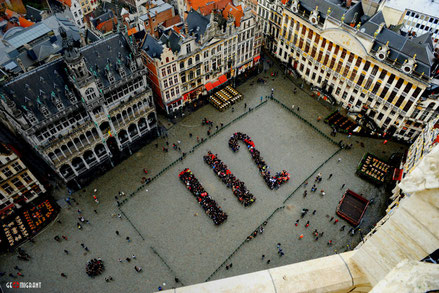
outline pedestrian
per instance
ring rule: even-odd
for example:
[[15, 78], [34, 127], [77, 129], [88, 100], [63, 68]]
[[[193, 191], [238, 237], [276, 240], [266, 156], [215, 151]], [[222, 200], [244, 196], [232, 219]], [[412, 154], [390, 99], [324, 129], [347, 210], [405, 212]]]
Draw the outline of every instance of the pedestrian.
[[62, 237], [64, 240], [68, 240], [68, 238], [64, 235], [62, 235]]
[[122, 219], [122, 218], [121, 214], [118, 214], [118, 218], [121, 219]]
[[122, 262], [124, 261], [120, 258], [118, 259], [121, 264]]
[[295, 106], [295, 105], [293, 103], [292, 108], [293, 111]]
[[300, 107], [298, 105], [297, 110], [297, 112], [300, 112]]
[[105, 281], [108, 282], [109, 282], [109, 280], [106, 276], [105, 278]]
[[174, 279], [176, 283], [179, 283], [180, 281], [176, 276], [175, 279]]
[[344, 231], [345, 227], [345, 225], [343, 225], [340, 229], [340, 231]]
[[13, 266], [15, 267], [13, 268], [19, 271], [23, 270], [17, 266]]
[[216, 125], [216, 131], [218, 131], [219, 127], [220, 126]]
[[297, 219], [295, 223], [296, 228], [297, 227], [299, 222], [299, 219]]
[[79, 208], [77, 211], [79, 215], [81, 214], [81, 210]]
[[230, 269], [229, 268], [228, 264], [227, 266], [226, 264], [226, 270]]
[[197, 141], [198, 143], [199, 141], [199, 136], [196, 137]]
[[337, 219], [335, 219], [334, 224], [334, 225], [340, 220]]
[[69, 254], [68, 250], [64, 250], [65, 254], [68, 255]]
[[234, 107], [232, 107], [232, 112], [234, 112]]
[[304, 187], [305, 189], [308, 184], [308, 182], [307, 180], [304, 184]]
[[341, 187], [342, 190], [345, 186], [345, 185], [344, 183]]
[[321, 232], [320, 235], [320, 237], [322, 237], [324, 233], [325, 232]]
[[230, 263], [229, 267], [232, 268], [232, 263]]
[[126, 239], [128, 242], [131, 242], [130, 237], [127, 236]]
[[221, 123], [220, 124], [221, 128], [223, 128], [223, 125], [225, 124]]
[[335, 218], [333, 217], [331, 217], [330, 222], [333, 222], [331, 221]]
[[341, 158], [338, 158], [337, 164], [338, 163], [342, 162], [341, 161]]
[[9, 273], [9, 277], [14, 278], [16, 278], [16, 276], [11, 273]]
[[312, 213], [314, 216], [316, 214], [316, 210], [315, 209]]
[[97, 210], [95, 208], [94, 210], [95, 214], [98, 214]]
[[304, 237], [302, 233], [299, 237], [299, 239], [304, 239], [302, 238]]
[[317, 237], [319, 236], [315, 237], [315, 241], [319, 241], [318, 240], [319, 237]]
[[192, 133], [189, 133], [189, 137], [192, 138], [193, 134], [192, 136]]
[[245, 110], [247, 108], [247, 104], [245, 102], [244, 106]]
[[332, 244], [332, 240], [329, 240], [328, 242], [328, 246], [331, 246]]
[[177, 142], [180, 146], [181, 142], [179, 139]]
[[263, 253], [261, 260], [264, 260], [265, 256]]
[[130, 262], [132, 260], [128, 257], [126, 258], [127, 262]]
[[116, 235], [118, 235], [119, 237], [120, 234], [118, 230], [115, 231]]
[[267, 264], [270, 264], [271, 260], [269, 260], [271, 259], [267, 260]]
[[283, 250], [282, 252], [281, 250], [279, 255], [281, 258], [284, 254]]
[[65, 278], [67, 278], [66, 274], [62, 273], [61, 272], [61, 276]]
[[82, 243], [81, 244], [81, 245], [84, 249], [85, 245]]
[[309, 222], [308, 220], [305, 226], [305, 228], [309, 227]]
[[280, 248], [281, 244], [282, 243], [277, 243], [277, 248]]
[[89, 252], [88, 246], [87, 248], [85, 245], [84, 249], [88, 252]]
[[331, 173], [328, 178], [328, 180], [331, 179], [331, 178], [333, 174]]
[[111, 281], [113, 281], [113, 280], [112, 276], [110, 276], [107, 278]]
[[307, 195], [307, 190], [305, 190], [303, 194], [303, 197], [306, 197]]

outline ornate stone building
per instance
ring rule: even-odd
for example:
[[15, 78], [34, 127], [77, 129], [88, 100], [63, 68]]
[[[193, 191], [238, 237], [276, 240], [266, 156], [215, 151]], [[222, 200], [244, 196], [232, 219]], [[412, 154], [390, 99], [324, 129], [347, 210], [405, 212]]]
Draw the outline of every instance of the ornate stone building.
[[4, 144], [0, 142], [0, 215], [6, 214], [14, 208], [19, 208], [24, 204], [33, 200], [46, 191], [44, 187], [26, 166], [19, 157]]
[[73, 48], [64, 31], [62, 31], [64, 52], [63, 57], [26, 73], [4, 85], [1, 91], [1, 108], [3, 122], [19, 135], [23, 137], [58, 174], [67, 182], [90, 173], [97, 166], [107, 163], [112, 163], [112, 157], [118, 157], [124, 149], [131, 153], [130, 145], [140, 138], [148, 136], [155, 127], [157, 119], [151, 91], [146, 82], [146, 69], [143, 65], [140, 55], [131, 37], [123, 33], [116, 33], [81, 49]]
[[439, 113], [439, 102], [437, 98], [437, 79], [439, 75], [437, 57], [433, 49], [431, 33], [413, 38], [406, 35], [396, 27], [387, 27], [382, 12], [373, 7], [361, 2], [353, 4], [349, 0], [345, 6], [322, 0], [290, 0], [285, 2], [282, 17], [282, 27], [275, 54], [286, 66], [299, 75], [307, 82], [323, 91], [333, 102], [338, 104], [360, 119], [367, 118], [367, 123], [371, 123], [380, 133], [408, 141], [415, 139], [427, 122], [436, 118]]
[[142, 48], [142, 55], [149, 72], [148, 79], [157, 99], [157, 104], [169, 114], [173, 115], [186, 105], [195, 103], [203, 95], [207, 95], [217, 86], [235, 78], [239, 75], [254, 67], [259, 62], [262, 40], [256, 21], [256, 17], [249, 8], [238, 5], [229, 4], [222, 10], [212, 11], [208, 17], [194, 10], [189, 11], [185, 20], [184, 31], [176, 28], [161, 36], [159, 41], [149, 35], [145, 38]]

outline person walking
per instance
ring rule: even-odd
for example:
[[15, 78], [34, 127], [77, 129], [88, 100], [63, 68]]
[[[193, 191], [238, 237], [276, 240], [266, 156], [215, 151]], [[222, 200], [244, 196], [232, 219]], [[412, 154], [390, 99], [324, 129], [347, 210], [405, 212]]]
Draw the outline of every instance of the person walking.
[[268, 259], [266, 263], [269, 264], [270, 264], [271, 260], [269, 258], [269, 261]]
[[331, 179], [331, 178], [333, 174], [331, 173], [328, 178], [328, 180]]
[[296, 228], [297, 227], [299, 222], [299, 219], [297, 219], [295, 223]]
[[116, 235], [120, 236], [120, 234], [118, 230], [115, 231]]
[[341, 187], [342, 190], [345, 186], [345, 185], [344, 183]]
[[61, 272], [61, 276], [65, 278], [67, 278], [66, 274], [62, 273]]
[[69, 251], [68, 250], [64, 250], [65, 254], [68, 255], [69, 253]]
[[245, 102], [244, 106], [245, 110], [247, 108], [247, 104]]
[[305, 228], [308, 228], [309, 226], [309, 222], [308, 220], [305, 226]]
[[316, 214], [316, 210], [315, 209], [312, 213], [314, 216]]
[[343, 225], [340, 229], [340, 231], [344, 231], [345, 227], [345, 225]]
[[337, 161], [337, 163], [340, 163], [341, 162], [341, 158], [339, 157]]
[[126, 239], [128, 242], [131, 242], [130, 237], [127, 236]]
[[261, 260], [264, 260], [265, 256], [263, 253]]
[[340, 220], [336, 219], [335, 218], [334, 225], [337, 223], [338, 223], [338, 221]]

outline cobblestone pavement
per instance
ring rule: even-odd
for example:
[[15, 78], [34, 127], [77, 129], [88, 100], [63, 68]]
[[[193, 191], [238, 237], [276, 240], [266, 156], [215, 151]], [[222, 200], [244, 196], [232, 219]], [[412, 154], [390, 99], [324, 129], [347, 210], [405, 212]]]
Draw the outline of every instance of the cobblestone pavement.
[[[33, 258], [28, 262], [19, 262], [14, 254], [1, 255], [0, 271], [13, 272], [15, 264], [24, 270], [22, 281], [42, 281], [42, 292], [153, 292], [161, 285], [164, 289], [182, 285], [174, 282], [176, 276], [186, 285], [255, 271], [328, 255], [354, 247], [360, 240], [358, 235], [348, 236], [349, 225], [342, 219], [335, 225], [328, 220], [335, 215], [335, 209], [342, 195], [342, 184], [369, 199], [376, 198], [376, 203], [367, 210], [363, 227], [366, 231], [382, 217], [386, 198], [383, 188], [377, 188], [358, 177], [353, 173], [366, 150], [386, 160], [393, 152], [404, 151], [405, 147], [392, 142], [383, 145], [381, 140], [353, 137], [338, 134], [335, 140], [354, 143], [354, 149], [337, 153], [338, 148], [311, 127], [274, 102], [269, 101], [221, 131], [199, 147], [182, 162], [177, 163], [127, 201], [119, 210], [116, 206], [114, 197], [119, 190], [129, 194], [140, 186], [144, 168], [148, 168], [149, 176], [153, 176], [182, 155], [170, 147], [169, 153], [161, 152], [166, 140], [161, 138], [143, 148], [131, 157], [91, 183], [87, 188], [73, 194], [79, 206], [63, 208], [59, 218], [61, 223], [55, 222], [35, 238], [36, 244], [27, 243], [22, 246]], [[260, 103], [260, 97], [269, 95], [273, 87], [275, 97], [288, 106], [295, 105], [295, 111], [328, 136], [331, 128], [315, 120], [317, 116], [326, 117], [331, 111], [300, 89], [293, 95], [294, 84], [281, 76], [263, 85], [257, 84], [254, 77], [237, 89], [244, 94], [244, 100], [225, 112], [219, 112], [209, 105], [186, 117], [175, 125], [162, 118], [162, 122], [168, 129], [168, 142], [179, 144], [183, 152], [189, 152], [196, 143], [196, 137], [206, 137], [207, 127], [200, 124], [204, 116], [216, 123], [227, 123], [245, 112], [244, 102], [251, 108]], [[228, 138], [236, 131], [244, 132], [251, 136], [272, 171], [288, 170], [293, 178], [274, 192], [268, 189], [246, 149], [233, 153], [228, 147]], [[178, 172], [189, 166], [211, 196], [222, 206], [230, 218], [218, 228], [204, 213], [194, 198], [178, 179]], [[244, 208], [203, 161], [202, 156], [209, 150], [216, 153], [238, 178], [242, 179], [257, 199], [254, 205]], [[92, 279], [85, 274], [85, 265], [88, 259], [100, 256], [104, 260], [106, 269], [103, 275]], [[325, 197], [309, 191], [318, 172], [323, 173], [323, 181], [317, 187], [326, 191]], [[271, 215], [263, 234], [248, 242], [243, 241]], [[89, 222], [81, 231], [76, 228], [78, 207]], [[302, 207], [317, 211], [315, 215], [310, 214], [301, 219], [297, 228], [293, 223], [299, 218]], [[308, 196], [304, 199], [302, 183], [310, 176]], [[311, 234], [313, 230], [324, 231], [324, 236], [315, 241]], [[279, 241], [286, 255], [278, 257], [276, 245]], [[52, 238], [56, 235], [65, 235], [69, 238], [58, 243]], [[91, 197], [94, 187], [100, 202], [98, 206]], [[118, 262], [133, 254], [137, 255], [135, 260]], [[144, 272], [136, 273], [134, 265], [142, 266]], [[103, 277], [112, 275], [114, 281], [106, 283]], [[80, 247], [82, 242], [91, 250], [87, 253]], [[335, 243], [331, 248], [326, 243], [330, 239]], [[2, 283], [10, 280], [5, 276], [0, 279]], [[341, 226], [347, 224], [344, 232], [339, 231]], [[225, 266], [231, 263], [233, 267], [227, 271]], [[304, 227], [307, 220], [311, 222], [308, 228]], [[304, 239], [298, 240], [299, 234], [304, 234]], [[55, 196], [63, 197], [63, 190]], [[62, 271], [68, 278], [60, 277]], [[293, 196], [284, 201], [294, 191]], [[70, 252], [65, 256], [64, 249]], [[330, 173], [334, 176], [327, 180]]]

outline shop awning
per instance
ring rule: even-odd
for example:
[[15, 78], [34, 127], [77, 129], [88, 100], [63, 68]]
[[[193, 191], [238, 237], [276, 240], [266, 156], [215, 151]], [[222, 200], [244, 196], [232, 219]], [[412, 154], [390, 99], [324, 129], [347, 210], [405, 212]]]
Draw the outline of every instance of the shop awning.
[[181, 97], [167, 104], [167, 106], [169, 106], [181, 100], [182, 98]]
[[255, 62], [259, 61], [260, 57], [260, 55], [255, 57], [254, 58], [254, 62]]
[[212, 84], [213, 83], [208, 82], [210, 83], [205, 84], [205, 87], [207, 91], [209, 91], [213, 89], [214, 88]]
[[221, 84], [220, 81], [216, 81], [212, 83], [213, 87], [216, 87], [220, 85]]
[[393, 176], [393, 180], [397, 181], [401, 181], [403, 173], [403, 169], [401, 169], [395, 168], [394, 171]]
[[220, 84], [222, 84], [226, 82], [227, 82], [227, 78], [226, 75], [221, 75], [223, 76], [220, 76], [218, 80], [219, 80]]

